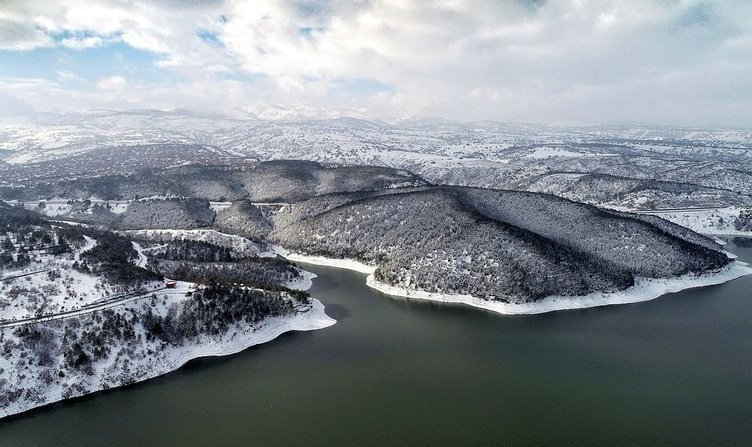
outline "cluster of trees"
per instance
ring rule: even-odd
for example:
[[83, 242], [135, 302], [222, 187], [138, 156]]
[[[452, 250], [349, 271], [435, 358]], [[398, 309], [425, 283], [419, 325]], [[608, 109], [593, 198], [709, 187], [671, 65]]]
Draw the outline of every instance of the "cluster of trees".
[[183, 260], [197, 262], [230, 262], [241, 257], [234, 253], [232, 249], [203, 241], [181, 240], [177, 241], [170, 241], [165, 248], [157, 252], [152, 253], [154, 258], [169, 260]]
[[260, 209], [247, 200], [243, 200], [234, 203], [229, 207], [217, 213], [214, 226], [220, 231], [245, 237], [257, 242], [264, 240], [272, 228], [272, 224]]
[[26, 252], [25, 248], [22, 245], [17, 251], [15, 246], [7, 236], [0, 245], [0, 269], [6, 268], [7, 269], [23, 268], [31, 263], [31, 258]]
[[738, 196], [730, 191], [701, 187], [691, 184], [650, 179], [638, 179], [605, 174], [593, 173], [585, 174], [581, 173], [553, 171], [542, 175], [529, 175], [522, 182], [512, 185], [516, 189], [521, 190], [545, 192], [581, 202], [601, 205], [612, 203], [647, 210], [658, 208], [674, 208], [695, 207], [699, 205], [716, 204], [716, 206], [727, 206], [738, 202]]
[[138, 200], [131, 203], [123, 214], [113, 213], [107, 205], [96, 204], [92, 205], [88, 200], [74, 202], [73, 206], [66, 216], [67, 219], [114, 228], [136, 229], [149, 228], [160, 228], [187, 229], [208, 227], [212, 225], [215, 215], [214, 211], [210, 209], [208, 201], [199, 199], [171, 198]]
[[164, 228], [177, 229], [188, 229], [210, 227], [214, 220], [215, 215], [207, 200], [195, 199], [168, 198], [159, 200], [140, 200], [131, 203], [126, 211], [122, 216], [122, 220], [118, 225], [123, 228], [134, 229], [160, 229]]
[[300, 278], [299, 270], [292, 264], [284, 259], [250, 256], [235, 251], [229, 248], [202, 241], [182, 240], [174, 240], [167, 243], [167, 247], [150, 252], [148, 268], [164, 276], [175, 279], [203, 284], [240, 284], [272, 290], [288, 290], [280, 285]]
[[[657, 219], [650, 220], [623, 213], [607, 211], [591, 206], [543, 194], [512, 191], [501, 191], [472, 188], [450, 188], [463, 205], [485, 216], [532, 232], [595, 259], [599, 259], [618, 268], [635, 275], [647, 277], [670, 277], [692, 272], [699, 273], [718, 268], [728, 263], [728, 258], [715, 247], [711, 248], [704, 243], [686, 240], [692, 232], [667, 222], [659, 224]], [[710, 243], [706, 238], [696, 237]]]
[[101, 274], [110, 282], [122, 285], [130, 285], [155, 280], [161, 280], [161, 276], [149, 270], [134, 265], [131, 261], [137, 257], [137, 253], [134, 249], [130, 240], [115, 233], [104, 231], [93, 231], [87, 230], [98, 242], [93, 248], [82, 253], [80, 268], [84, 268], [84, 262], [93, 273]]
[[752, 248], [752, 238], [748, 237], [733, 237], [732, 242], [736, 245], [740, 247], [748, 248]]
[[[0, 243], [0, 267], [5, 268], [24, 267], [31, 262], [29, 251], [55, 255], [71, 252], [74, 247], [79, 247], [85, 243], [84, 234], [90, 236], [97, 240], [97, 245], [82, 254], [81, 261], [73, 266], [81, 272], [102, 274], [109, 280], [118, 284], [129, 285], [133, 283], [161, 279], [157, 274], [136, 266], [131, 262], [137, 255], [130, 240], [113, 232], [75, 226], [58, 225], [52, 226], [48, 221], [28, 219], [28, 212], [11, 207], [13, 211], [6, 214], [0, 212], [0, 220], [4, 222], [0, 228], [6, 230]], [[15, 242], [7, 235], [12, 235]]]
[[93, 374], [93, 368], [96, 362], [109, 357], [113, 349], [117, 349], [127, 343], [137, 339], [136, 324], [141, 320], [137, 314], [130, 312], [129, 316], [113, 310], [107, 309], [87, 317], [90, 324], [77, 324], [65, 326], [61, 342], [62, 356], [65, 365], [72, 370], [77, 370], [89, 375]]
[[16, 330], [16, 334], [24, 345], [31, 353], [35, 364], [41, 366], [52, 366], [60, 348], [58, 338], [52, 329], [42, 326], [25, 326]]
[[734, 224], [735, 229], [739, 231], [752, 231], [752, 210], [742, 210], [737, 218], [735, 219]]
[[14, 231], [20, 226], [38, 225], [44, 223], [44, 221], [40, 215], [29, 211], [19, 206], [13, 206], [0, 200], [0, 234], [10, 231]]
[[[93, 195], [109, 200], [168, 195], [191, 197], [215, 201], [248, 199], [257, 202], [288, 202], [304, 200], [320, 194], [390, 188], [395, 185], [414, 184], [426, 184], [423, 180], [409, 172], [383, 167], [327, 167], [315, 162], [290, 160], [242, 164], [234, 161], [232, 166], [203, 164], [170, 168], [144, 169], [128, 175], [116, 174], [51, 183], [28, 184], [25, 188], [7, 189], [0, 188], [4, 197], [26, 201], [55, 196], [84, 199]], [[127, 157], [119, 151], [111, 157]], [[191, 148], [181, 146], [184, 151]], [[217, 154], [210, 154], [215, 160]]]
[[203, 284], [220, 283], [234, 284], [239, 283], [256, 287], [269, 288], [280, 285], [299, 278], [299, 271], [290, 263], [282, 259], [274, 258], [249, 258], [241, 261], [231, 262], [197, 263], [199, 262], [157, 260], [152, 264], [158, 272], [170, 278]]
[[675, 228], [659, 228], [642, 220], [541, 194], [448, 187], [437, 187], [419, 190], [395, 191], [368, 196], [353, 194], [349, 202], [346, 195], [322, 196], [293, 206], [292, 211], [278, 217], [278, 227], [269, 235], [273, 240], [292, 249], [325, 256], [354, 258], [379, 265], [376, 278], [391, 284], [433, 292], [468, 294], [485, 298], [517, 302], [537, 300], [549, 295], [580, 295], [595, 291], [615, 291], [633, 285], [635, 276], [666, 277], [718, 268], [729, 262], [721, 252], [685, 240]]
[[211, 335], [223, 335], [233, 325], [237, 323], [256, 324], [268, 317], [287, 315], [294, 312], [294, 302], [284, 297], [282, 293], [274, 291], [223, 286], [214, 284], [194, 294], [193, 299], [183, 301], [170, 307], [166, 315], [155, 314], [149, 308], [141, 319], [148, 340], [157, 339], [172, 345], [181, 345], [185, 341], [202, 334]]
[[20, 268], [29, 265], [32, 260], [30, 253], [55, 255], [65, 253], [71, 250], [69, 241], [62, 237], [63, 229], [52, 227], [46, 222], [41, 220], [30, 223], [25, 217], [25, 212], [16, 215], [12, 212], [3, 219], [5, 223], [0, 226], [0, 268]]
[[390, 168], [366, 166], [326, 167], [316, 162], [293, 160], [279, 160], [260, 163], [255, 167], [236, 174], [244, 186], [250, 200], [268, 202], [298, 202], [318, 195], [341, 192], [366, 191], [389, 188], [395, 185], [416, 184], [425, 184], [425, 181], [410, 173]]
[[94, 374], [100, 362], [110, 357], [113, 352], [121, 353], [130, 349], [138, 342], [137, 330], [140, 319], [137, 313], [132, 310], [121, 312], [110, 309], [69, 319], [28, 325], [16, 329], [12, 332], [17, 338], [16, 343], [0, 331], [1, 357], [21, 363], [13, 364], [12, 368], [24, 371], [20, 378], [25, 380], [27, 388], [15, 383], [11, 384], [1, 375], [4, 371], [0, 368], [0, 408], [9, 405], [21, 398], [30, 401], [44, 402], [45, 387], [55, 386], [55, 382], [64, 388], [64, 397], [82, 394], [87, 389], [82, 384], [89, 380], [84, 378]]

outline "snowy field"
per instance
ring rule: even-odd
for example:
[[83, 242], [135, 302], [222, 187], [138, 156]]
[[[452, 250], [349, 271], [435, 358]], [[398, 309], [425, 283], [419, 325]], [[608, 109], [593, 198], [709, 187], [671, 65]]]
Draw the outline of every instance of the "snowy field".
[[164, 229], [145, 229], [143, 230], [133, 230], [123, 231], [122, 233], [127, 236], [155, 242], [164, 242], [172, 240], [188, 240], [205, 242], [224, 247], [232, 250], [240, 254], [248, 256], [273, 257], [276, 254], [270, 252], [264, 251], [259, 245], [248, 239], [240, 236], [224, 233], [209, 229], [180, 230]]
[[711, 235], [752, 236], [752, 231], [744, 230], [739, 230], [735, 227], [735, 223], [741, 212], [745, 211], [750, 212], [749, 208], [730, 207], [722, 208], [690, 210], [647, 211], [642, 213], [655, 215], [674, 223], [684, 226], [702, 234]]
[[601, 153], [577, 152], [560, 147], [538, 147], [524, 157], [526, 158], [539, 159], [543, 159], [561, 157], [567, 158], [588, 157], [599, 157], [614, 156], [617, 154]]
[[[90, 237], [84, 236], [85, 243], [71, 254], [61, 256], [42, 254], [35, 255], [32, 263], [20, 270], [3, 269], [0, 287], [0, 321], [11, 321], [35, 317], [41, 317], [75, 310], [134, 291], [106, 282], [100, 277], [73, 268], [74, 264], [80, 261], [81, 254], [96, 246], [98, 242]], [[143, 286], [144, 292], [157, 289], [164, 284], [160, 281], [154, 281]], [[36, 273], [23, 276], [31, 271]]]
[[115, 214], [123, 214], [127, 209], [131, 201], [115, 200], [103, 200], [95, 197], [91, 197], [86, 201], [90, 202], [84, 210], [84, 200], [72, 200], [60, 198], [56, 198], [31, 202], [18, 202], [13, 200], [6, 202], [14, 205], [21, 204], [25, 209], [36, 212], [51, 217], [57, 217], [71, 214], [75, 209], [76, 211], [91, 214], [94, 206], [100, 206]]

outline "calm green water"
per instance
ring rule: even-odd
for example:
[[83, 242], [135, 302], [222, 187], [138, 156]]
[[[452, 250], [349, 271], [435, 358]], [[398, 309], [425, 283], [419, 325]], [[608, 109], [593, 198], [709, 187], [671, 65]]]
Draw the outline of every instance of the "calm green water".
[[[718, 286], [669, 295], [648, 303], [530, 316], [506, 317], [467, 308], [391, 298], [365, 287], [362, 274], [330, 268], [305, 266], [320, 275], [311, 291], [339, 322], [330, 328], [310, 333], [288, 334], [275, 341], [230, 357], [197, 361], [179, 371], [146, 383], [38, 410], [0, 424], [0, 446], [150, 445], [488, 445], [509, 444], [752, 445], [752, 276]], [[730, 247], [744, 259], [752, 259], [752, 249]]]

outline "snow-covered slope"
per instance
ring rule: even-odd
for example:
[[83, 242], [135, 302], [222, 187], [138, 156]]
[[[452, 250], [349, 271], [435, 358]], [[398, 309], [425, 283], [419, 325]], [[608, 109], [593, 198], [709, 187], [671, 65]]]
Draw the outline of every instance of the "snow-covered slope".
[[684, 226], [702, 234], [715, 235], [728, 235], [752, 237], [752, 222], [749, 221], [752, 216], [752, 209], [732, 206], [724, 208], [696, 209], [658, 210], [645, 213], [658, 216], [671, 222]]
[[[30, 181], [83, 175], [127, 173], [150, 167], [166, 168], [188, 164], [232, 164], [239, 160], [304, 159], [318, 162], [386, 166], [409, 170], [437, 183], [512, 189], [531, 189], [539, 176], [561, 173], [613, 175], [616, 189], [625, 179], [659, 180], [696, 185], [707, 189], [699, 196], [684, 195], [677, 198], [691, 206], [752, 205], [752, 171], [748, 168], [752, 153], [752, 130], [639, 127], [563, 127], [485, 122], [455, 122], [447, 120], [410, 118], [387, 122], [333, 113], [330, 119], [315, 119], [291, 110], [260, 111], [236, 111], [225, 116], [181, 110], [170, 112], [140, 110], [123, 112], [107, 111], [38, 117], [26, 123], [0, 124], [0, 153], [5, 164], [0, 165], [0, 186], [27, 185]], [[615, 196], [597, 204], [613, 206], [640, 206], [643, 202], [672, 200], [673, 191], [643, 185], [623, 200]], [[578, 184], [579, 192], [554, 187], [551, 193], [593, 198], [598, 191], [583, 189], [594, 185]], [[744, 194], [735, 198], [741, 203], [728, 203], [729, 192]], [[604, 176], [599, 183], [604, 186], [612, 181]]]
[[[202, 357], [231, 355], [258, 344], [269, 342], [283, 333], [291, 331], [306, 331], [327, 328], [336, 322], [325, 314], [323, 304], [313, 299], [311, 305], [289, 316], [267, 318], [255, 325], [235, 324], [219, 336], [201, 335], [180, 346], [166, 345], [158, 339], [149, 341], [145, 329], [135, 325], [135, 330], [121, 346], [115, 346], [88, 370], [72, 370], [58, 364], [63, 358], [47, 357], [45, 349], [55, 349], [46, 347], [40, 343], [56, 343], [57, 333], [61, 338], [68, 328], [75, 326], [84, 331], [96, 327], [95, 315], [88, 314], [39, 328], [32, 326], [19, 331], [0, 328], [6, 347], [25, 343], [22, 339], [35, 335], [42, 338], [31, 354], [42, 359], [42, 365], [32, 363], [32, 369], [27, 368], [25, 359], [30, 353], [26, 349], [13, 349], [0, 358], [0, 418], [59, 401], [102, 390], [146, 380], [176, 370], [190, 360]], [[134, 315], [144, 314], [150, 306], [155, 314], [167, 316], [172, 302], [155, 300], [150, 303], [132, 303], [111, 310], [110, 318], [130, 318]], [[56, 373], [65, 369], [69, 374]], [[80, 371], [73, 375], [69, 371]]]

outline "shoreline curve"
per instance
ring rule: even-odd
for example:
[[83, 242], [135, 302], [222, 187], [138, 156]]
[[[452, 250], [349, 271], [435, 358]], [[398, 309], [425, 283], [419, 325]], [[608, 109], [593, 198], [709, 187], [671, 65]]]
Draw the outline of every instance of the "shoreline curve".
[[612, 292], [594, 292], [580, 296], [548, 296], [539, 301], [518, 304], [487, 300], [470, 295], [437, 293], [401, 288], [377, 280], [374, 275], [376, 267], [350, 259], [337, 259], [291, 252], [278, 245], [273, 248], [277, 254], [291, 261], [352, 270], [366, 274], [366, 285], [385, 294], [396, 297], [466, 305], [505, 315], [527, 315], [569, 310], [574, 310], [622, 304], [628, 304], [649, 301], [665, 295], [688, 289], [717, 285], [752, 274], [752, 266], [745, 262], [733, 260], [728, 265], [717, 271], [698, 275], [688, 274], [672, 278], [651, 278], [637, 277], [634, 285], [624, 290]]

